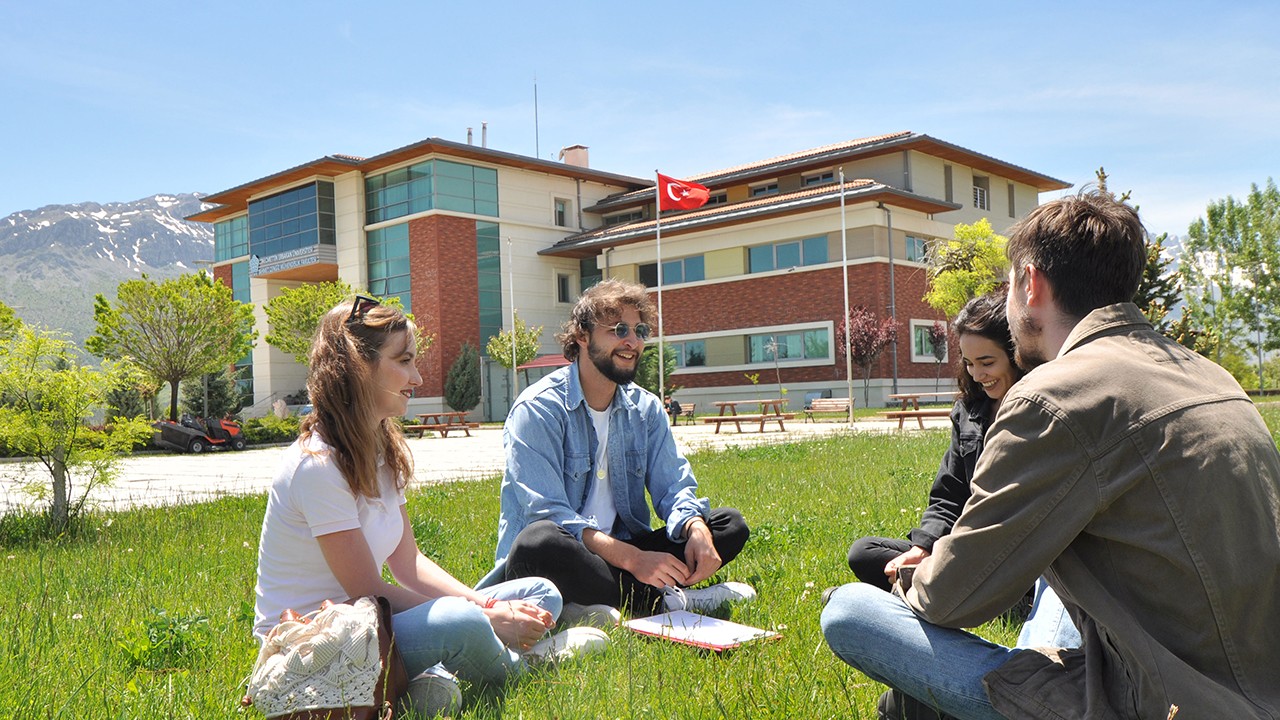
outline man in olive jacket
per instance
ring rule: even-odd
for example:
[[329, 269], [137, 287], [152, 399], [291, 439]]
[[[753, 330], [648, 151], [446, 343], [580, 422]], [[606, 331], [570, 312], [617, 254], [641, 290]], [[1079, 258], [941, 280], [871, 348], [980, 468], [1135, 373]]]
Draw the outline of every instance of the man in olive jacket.
[[[890, 594], [854, 583], [834, 591], [822, 617], [823, 634], [838, 657], [899, 691], [899, 705], [916, 700], [937, 712], [916, 715], [964, 718], [1137, 718], [1163, 720], [1177, 706], [1177, 718], [1280, 718], [1280, 452], [1255, 408], [1234, 379], [1217, 365], [1156, 333], [1131, 300], [1145, 264], [1144, 233], [1135, 211], [1103, 192], [1056, 200], [1033, 211], [1011, 232], [1008, 314], [1021, 366], [1034, 369], [1005, 396], [976, 469], [974, 493], [951, 533]], [[1079, 649], [1000, 647], [956, 628], [974, 627], [1000, 614], [1042, 573], [1067, 607], [1084, 639]]]

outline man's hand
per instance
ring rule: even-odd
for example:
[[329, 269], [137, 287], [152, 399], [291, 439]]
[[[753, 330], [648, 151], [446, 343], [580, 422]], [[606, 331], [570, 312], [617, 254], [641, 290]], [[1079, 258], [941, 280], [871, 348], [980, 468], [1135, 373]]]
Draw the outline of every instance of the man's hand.
[[689, 568], [676, 557], [666, 552], [644, 551], [638, 551], [626, 569], [640, 581], [658, 588], [688, 585]]
[[693, 518], [686, 522], [684, 530], [686, 538], [685, 559], [688, 566], [688, 577], [684, 584], [691, 586], [714, 575], [724, 564], [715, 547], [710, 530], [702, 518]]
[[483, 611], [490, 622], [497, 637], [508, 647], [517, 652], [527, 651], [553, 624], [552, 616], [549, 612], [531, 603], [520, 600], [498, 601], [494, 606]]
[[918, 565], [921, 561], [930, 556], [930, 552], [918, 546], [912, 546], [909, 550], [890, 560], [886, 565], [884, 571], [890, 582], [893, 583], [897, 581], [897, 575], [898, 569], [902, 567]]

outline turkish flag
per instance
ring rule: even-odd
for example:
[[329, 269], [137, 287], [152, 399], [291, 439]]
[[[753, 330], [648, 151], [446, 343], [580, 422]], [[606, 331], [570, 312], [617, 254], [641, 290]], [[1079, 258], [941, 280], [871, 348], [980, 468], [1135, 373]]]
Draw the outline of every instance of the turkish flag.
[[679, 209], [689, 210], [698, 208], [706, 204], [709, 198], [709, 190], [704, 186], [693, 182], [678, 180], [658, 173], [658, 202], [660, 211]]

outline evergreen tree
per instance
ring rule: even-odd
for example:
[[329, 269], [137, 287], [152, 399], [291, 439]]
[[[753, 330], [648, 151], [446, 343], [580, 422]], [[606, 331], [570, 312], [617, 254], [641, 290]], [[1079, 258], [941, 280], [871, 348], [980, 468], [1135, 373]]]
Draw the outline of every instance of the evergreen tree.
[[183, 382], [181, 386], [183, 411], [192, 415], [215, 419], [238, 413], [242, 407], [242, 398], [235, 378], [234, 371], [229, 368], [221, 372], [209, 373], [199, 378]]
[[478, 352], [470, 343], [464, 343], [458, 355], [447, 374], [444, 391], [446, 403], [455, 411], [470, 411], [479, 404], [481, 392], [480, 379], [480, 364]]

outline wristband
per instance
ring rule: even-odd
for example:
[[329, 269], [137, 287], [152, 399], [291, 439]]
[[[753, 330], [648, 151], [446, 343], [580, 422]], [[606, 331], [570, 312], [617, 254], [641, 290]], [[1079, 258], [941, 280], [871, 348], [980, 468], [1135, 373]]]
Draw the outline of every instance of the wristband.
[[494, 607], [498, 601], [495, 597], [489, 597], [485, 599], [482, 607], [485, 609], [490, 609]]

